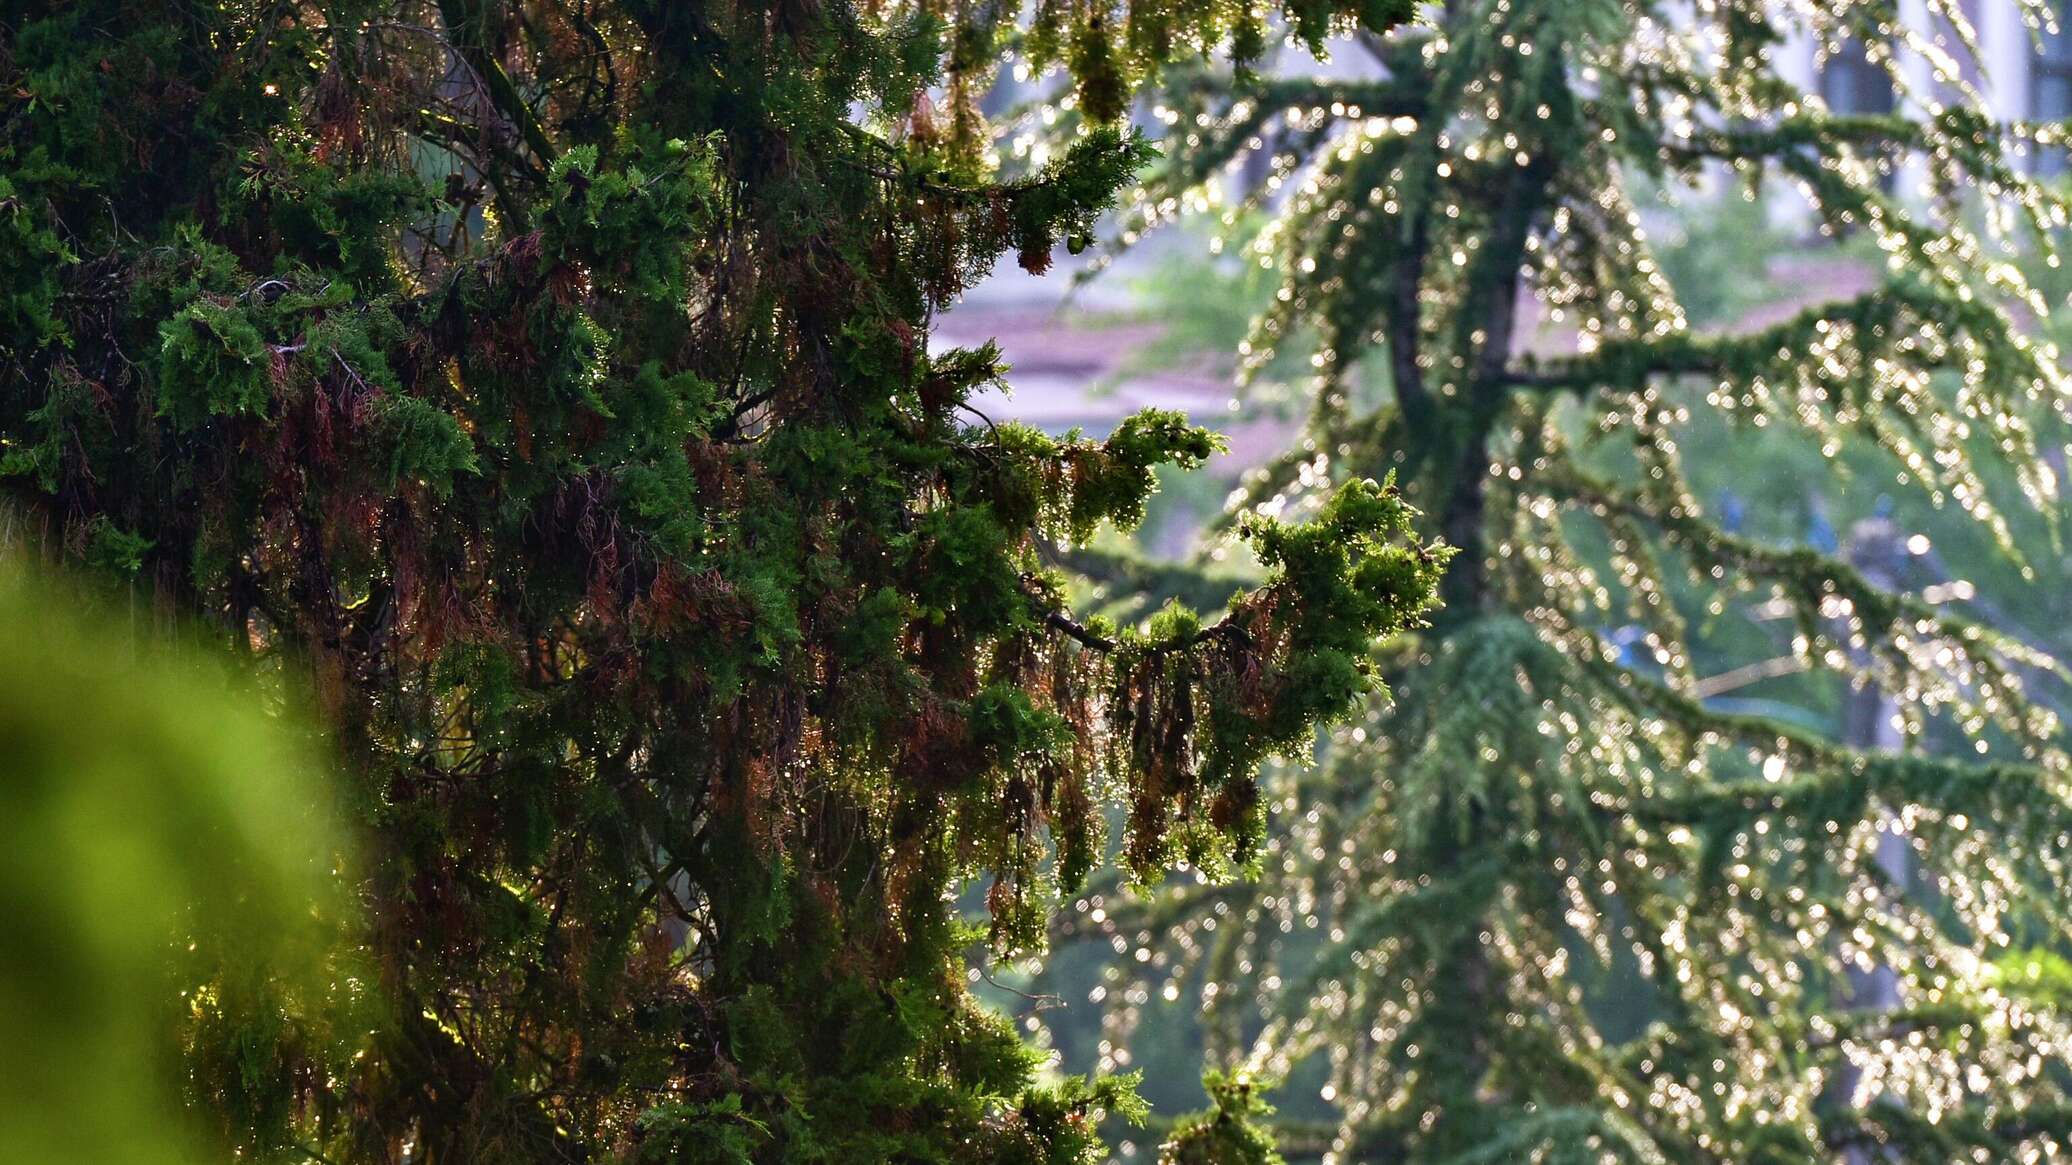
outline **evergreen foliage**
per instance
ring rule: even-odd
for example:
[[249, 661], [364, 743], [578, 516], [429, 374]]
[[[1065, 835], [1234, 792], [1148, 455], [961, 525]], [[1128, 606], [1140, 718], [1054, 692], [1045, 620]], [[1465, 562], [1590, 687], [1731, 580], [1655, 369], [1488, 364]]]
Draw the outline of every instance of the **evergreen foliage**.
[[[1243, 254], [1281, 280], [1242, 351], [1249, 372], [1314, 336], [1307, 428], [1299, 445], [1247, 483], [1234, 509], [1312, 513], [1341, 481], [1390, 472], [1452, 548], [1443, 613], [1396, 656], [1417, 675], [1398, 701], [1335, 733], [1327, 765], [1278, 785], [1258, 881], [1090, 897], [1063, 928], [1118, 955], [1094, 995], [1109, 1002], [1103, 1063], [1128, 1065], [1132, 1030], [1158, 998], [1198, 1003], [1212, 1062], [1259, 1077], [1307, 1074], [1333, 1117], [1317, 1149], [1329, 1162], [1671, 1161], [2036, 1160], [2068, 1149], [2072, 1031], [2048, 961], [2021, 952], [2064, 938], [2072, 796], [2058, 725], [2028, 694], [2059, 669], [2026, 645], [1944, 607], [1888, 591], [1836, 556], [1759, 542], [1729, 531], [1688, 488], [1677, 435], [1697, 409], [1716, 411], [1750, 435], [1784, 428], [1891, 456], [1898, 485], [1966, 515], [2014, 557], [2060, 550], [2013, 543], [2005, 507], [2060, 505], [2044, 446], [2063, 442], [2072, 389], [2046, 327], [2047, 307], [2009, 258], [2066, 222], [2065, 198], [2027, 178], [2022, 154], [2064, 141], [2062, 126], [1994, 124], [1978, 110], [1968, 5], [1922, 4], [1948, 45], [1903, 30], [1881, 0], [1450, 0], [1390, 37], [1352, 37], [1334, 47], [1373, 64], [1370, 78], [1174, 70], [1157, 105], [1167, 150], [1119, 230], [1122, 240], [1218, 201], [1231, 165], [1264, 149], [1271, 178], [1221, 211], [1226, 225], [1272, 216]], [[1665, 187], [1798, 197], [1823, 233], [1853, 233], [1881, 251], [1888, 277], [1871, 291], [1738, 334], [1694, 329], [1655, 258], [1632, 192]], [[1852, 751], [1788, 725], [1707, 707], [1691, 667], [1693, 629], [1746, 618], [1757, 607], [1789, 614], [1797, 663], [1891, 693], [1909, 746], [1935, 726], [1991, 763]], [[1837, 115], [1781, 75], [1776, 58], [1798, 36], [1831, 53], [1864, 44], [1906, 98], [1894, 116]], [[1857, 1006], [1873, 967], [1897, 984], [1896, 1011]], [[1899, 885], [1877, 854], [1900, 837], [1921, 873]], [[1928, 60], [1933, 91], [1909, 91], [1909, 55]], [[1646, 1021], [1630, 1030], [1608, 1012], [1607, 987]], [[1645, 630], [1631, 657], [1604, 633], [1625, 623]], [[1366, 367], [1388, 379], [1382, 404], [1358, 380]]]
[[[1175, 607], [1138, 630], [1073, 619], [1042, 549], [1140, 518], [1155, 466], [1208, 457], [1217, 441], [1173, 414], [1134, 417], [1105, 441], [974, 422], [965, 398], [1002, 374], [996, 352], [931, 350], [930, 317], [1006, 252], [1039, 272], [1061, 241], [1077, 246], [1150, 151], [1137, 137], [1097, 125], [1026, 179], [990, 178], [970, 123], [938, 124], [928, 88], [969, 72], [1008, 36], [1010, 5], [527, 0], [368, 0], [275, 4], [87, 0], [0, 8], [0, 464], [12, 554], [86, 562], [161, 616], [198, 618], [262, 670], [312, 689], [364, 836], [363, 1016], [283, 997], [196, 1017], [194, 1093], [243, 1157], [342, 1162], [1092, 1162], [1101, 1114], [1141, 1115], [1125, 1077], [1038, 1083], [1039, 1054], [965, 992], [964, 953], [986, 934], [954, 915], [952, 890], [985, 877], [996, 951], [1033, 947], [1055, 902], [1103, 861], [1109, 807], [1121, 807], [1127, 876], [1148, 882], [1175, 859], [1220, 872], [1256, 860], [1262, 823], [1254, 769], [1380, 687], [1367, 645], [1420, 619], [1445, 556], [1416, 540], [1395, 487], [1353, 481], [1309, 522], [1247, 525], [1269, 575], [1212, 620]], [[1225, 3], [1043, 4], [1034, 43], [1066, 60], [1097, 115], [1181, 49], [1249, 55], [1262, 37], [1260, 5]], [[1275, 11], [1311, 38], [1360, 22], [1379, 32], [1402, 5], [1289, 0]]]

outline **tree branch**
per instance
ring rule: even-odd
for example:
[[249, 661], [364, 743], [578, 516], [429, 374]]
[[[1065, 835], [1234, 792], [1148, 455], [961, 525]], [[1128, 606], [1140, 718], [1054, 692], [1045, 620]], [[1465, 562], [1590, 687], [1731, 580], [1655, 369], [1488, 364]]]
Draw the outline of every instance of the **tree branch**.
[[544, 129], [502, 66], [488, 50], [483, 38], [487, 16], [467, 0], [439, 0], [439, 9], [453, 49], [481, 80], [493, 104], [518, 130], [544, 168], [554, 161], [556, 152]]

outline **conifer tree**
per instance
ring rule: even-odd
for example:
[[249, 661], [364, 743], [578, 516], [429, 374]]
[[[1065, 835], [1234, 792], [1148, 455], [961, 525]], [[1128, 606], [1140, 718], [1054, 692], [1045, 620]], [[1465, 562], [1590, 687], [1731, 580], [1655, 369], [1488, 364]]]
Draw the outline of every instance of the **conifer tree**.
[[[2046, 949], [2064, 941], [2072, 803], [2057, 724], [2026, 694], [2055, 667], [2029, 648], [1944, 607], [1882, 589], [1835, 556], [1734, 534], [1693, 494], [1677, 439], [1696, 409], [1719, 412], [1750, 436], [1785, 429], [1890, 453], [1895, 487], [1973, 518], [2011, 555], [2060, 553], [2055, 542], [2015, 545], [2008, 508], [2060, 505], [2042, 447], [2062, 440], [2072, 401], [2060, 353], [2032, 325], [2048, 311], [2009, 258], [2064, 226], [2064, 197], [2030, 180], [2026, 158], [2065, 142], [2060, 126], [1996, 124], [1980, 110], [1968, 5], [1927, 0], [1935, 39], [1904, 28], [1883, 0], [1447, 0], [1422, 24], [1338, 45], [1374, 66], [1368, 73], [1172, 74], [1156, 106], [1167, 151], [1119, 231], [1124, 240], [1199, 207], [1267, 219], [1242, 258], [1277, 270], [1281, 286], [1241, 353], [1250, 374], [1292, 346], [1313, 345], [1301, 444], [1248, 481], [1233, 508], [1300, 514], [1341, 481], [1392, 472], [1435, 533], [1456, 549], [1434, 625], [1395, 646], [1417, 681], [1330, 739], [1328, 763], [1279, 784], [1260, 880], [1084, 899], [1063, 929], [1116, 952], [1094, 996], [1108, 1006], [1104, 1060], [1127, 1064], [1132, 1030], [1158, 998], [1198, 1004], [1212, 1062], [1262, 1081], [1305, 1067], [1331, 1118], [1283, 1143], [1335, 1162], [1989, 1160], [2051, 1160], [2072, 1138], [2072, 1030]], [[1818, 229], [1874, 244], [1885, 268], [1876, 287], [1741, 334], [1694, 330], [1650, 251], [1637, 188], [1796, 196]], [[1693, 627], [1747, 619], [1757, 605], [1790, 613], [1798, 662], [1895, 698], [1908, 750], [1856, 753], [1796, 726], [1709, 708], [1693, 685]], [[1777, 59], [1795, 36], [1830, 54], [1861, 50], [1902, 95], [1891, 115], [1838, 114], [1782, 76]], [[1270, 180], [1219, 206], [1226, 168], [1263, 149]], [[1889, 831], [1919, 854], [1915, 884], [1896, 884], [1876, 852]], [[1861, 1008], [1853, 979], [1877, 967], [1897, 984], [1897, 1008]], [[1623, 657], [1603, 632], [1626, 623], [1646, 629], [1638, 655]], [[1981, 758], [1941, 760], [1919, 746], [1931, 730]], [[1906, 59], [1927, 59], [1935, 85], [1911, 89]], [[1607, 1023], [1613, 993], [1644, 1029]]]
[[[88, 0], [0, 8], [0, 465], [10, 557], [38, 555], [97, 570], [161, 627], [198, 625], [316, 703], [368, 856], [351, 878], [366, 920], [334, 983], [356, 1018], [218, 981], [192, 985], [189, 1075], [197, 1103], [245, 1158], [456, 1165], [514, 1162], [1081, 1162], [1099, 1159], [1098, 1118], [1133, 1108], [1127, 1079], [1037, 1082], [1039, 1055], [966, 993], [965, 951], [988, 936], [954, 914], [954, 888], [984, 877], [996, 951], [1033, 947], [1057, 898], [1104, 860], [1110, 807], [1128, 822], [1118, 846], [1131, 875], [1249, 864], [1263, 839], [1255, 768], [1378, 688], [1367, 644], [1419, 619], [1444, 556], [1416, 540], [1392, 485], [1352, 482], [1305, 522], [1245, 524], [1268, 577], [1209, 619], [1175, 606], [1141, 629], [1074, 619], [1040, 546], [1139, 518], [1157, 465], [1199, 463], [1218, 441], [1173, 413], [1139, 413], [1103, 440], [985, 422], [963, 402], [1003, 373], [995, 350], [932, 350], [929, 319], [1006, 251], [1039, 272], [1058, 243], [1080, 241], [1147, 153], [1135, 137], [1097, 125], [1026, 180], [989, 177], [969, 79], [990, 66], [1012, 26], [949, 18], [986, 5], [808, 0], [343, 0], [303, 3]], [[1045, 3], [1031, 44], [1063, 61], [1104, 116], [1177, 52], [1256, 54], [1266, 12], [1240, 3]], [[1291, 0], [1271, 12], [1297, 29], [1386, 28], [1402, 5]]]

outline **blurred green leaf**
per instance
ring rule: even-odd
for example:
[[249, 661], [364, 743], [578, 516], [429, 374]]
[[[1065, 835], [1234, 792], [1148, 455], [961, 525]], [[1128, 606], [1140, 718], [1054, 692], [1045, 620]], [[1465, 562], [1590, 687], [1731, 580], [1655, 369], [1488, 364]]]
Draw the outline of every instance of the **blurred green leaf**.
[[[201, 655], [150, 647], [123, 612], [80, 607], [70, 590], [0, 571], [0, 765], [0, 916], [6, 919], [0, 967], [0, 1163], [94, 1162], [98, 1165], [150, 1165], [217, 1159], [198, 1120], [181, 1110], [181, 1078], [222, 1104], [245, 1084], [215, 1079], [219, 1068], [243, 1077], [293, 1068], [236, 1054], [253, 1027], [307, 1024], [311, 1000], [356, 994], [323, 980], [343, 912], [338, 894], [341, 842], [306, 734], [292, 717], [268, 712], [284, 700]], [[211, 1103], [218, 1120], [253, 1116]]]

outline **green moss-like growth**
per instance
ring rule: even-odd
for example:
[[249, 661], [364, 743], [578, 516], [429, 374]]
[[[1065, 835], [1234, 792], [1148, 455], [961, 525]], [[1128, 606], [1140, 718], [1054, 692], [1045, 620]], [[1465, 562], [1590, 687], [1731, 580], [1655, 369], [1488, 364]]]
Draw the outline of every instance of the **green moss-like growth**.
[[1203, 1081], [1214, 1105], [1209, 1111], [1181, 1118], [1159, 1154], [1160, 1165], [1284, 1165], [1286, 1159], [1275, 1149], [1273, 1137], [1264, 1122], [1275, 1110], [1263, 1100], [1263, 1088], [1241, 1075], [1213, 1072]]

